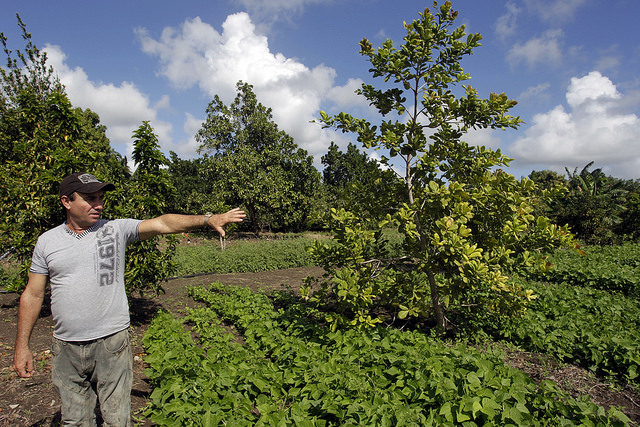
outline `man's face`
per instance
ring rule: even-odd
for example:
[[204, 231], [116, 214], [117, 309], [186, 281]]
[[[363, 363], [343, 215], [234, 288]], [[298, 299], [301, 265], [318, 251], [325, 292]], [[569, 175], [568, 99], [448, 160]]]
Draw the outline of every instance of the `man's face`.
[[73, 200], [66, 196], [63, 196], [61, 200], [67, 211], [67, 218], [79, 226], [89, 227], [97, 223], [103, 210], [104, 198], [104, 192], [101, 190], [93, 193], [82, 193], [76, 192]]

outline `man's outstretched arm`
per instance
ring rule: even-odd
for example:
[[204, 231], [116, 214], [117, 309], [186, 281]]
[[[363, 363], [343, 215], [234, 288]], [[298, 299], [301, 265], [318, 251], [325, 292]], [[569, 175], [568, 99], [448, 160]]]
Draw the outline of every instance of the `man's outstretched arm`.
[[235, 208], [221, 214], [213, 214], [207, 218], [205, 215], [189, 215], [167, 214], [151, 219], [142, 221], [139, 226], [138, 231], [140, 240], [144, 240], [159, 235], [181, 233], [187, 232], [208, 226], [217, 231], [221, 236], [225, 236], [224, 226], [229, 223], [239, 222], [243, 221], [246, 216], [244, 212], [239, 208]]

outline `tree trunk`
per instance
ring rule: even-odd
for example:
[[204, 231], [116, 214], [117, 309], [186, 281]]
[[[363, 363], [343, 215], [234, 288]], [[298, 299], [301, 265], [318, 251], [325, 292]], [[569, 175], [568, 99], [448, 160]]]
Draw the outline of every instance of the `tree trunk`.
[[437, 287], [434, 275], [432, 271], [427, 272], [430, 288], [431, 298], [434, 312], [436, 319], [438, 329], [443, 333], [446, 329], [446, 319], [444, 314], [444, 310], [442, 305]]

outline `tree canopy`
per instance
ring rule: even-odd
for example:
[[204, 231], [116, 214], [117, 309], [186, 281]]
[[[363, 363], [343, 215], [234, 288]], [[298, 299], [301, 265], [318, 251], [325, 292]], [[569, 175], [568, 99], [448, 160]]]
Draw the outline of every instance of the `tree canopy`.
[[46, 63], [46, 55], [34, 45], [24, 23], [17, 17], [26, 45], [25, 50], [13, 52], [8, 47], [4, 33], [0, 36], [7, 59], [7, 66], [0, 68], [0, 182], [0, 219], [0, 247], [6, 250], [10, 247], [16, 247], [15, 256], [22, 265], [23, 275], [15, 286], [20, 288], [24, 279], [32, 251], [38, 236], [46, 230], [61, 223], [64, 218], [58, 195], [58, 186], [61, 179], [70, 173], [84, 170], [90, 171], [100, 178], [118, 183], [129, 175], [125, 160], [112, 149], [97, 115], [89, 110], [83, 110], [72, 106], [62, 85], [53, 71]]
[[230, 106], [225, 105], [217, 95], [207, 108], [207, 119], [196, 135], [196, 139], [201, 144], [198, 152], [211, 154], [212, 165], [219, 180], [217, 188], [222, 192], [227, 203], [242, 206], [246, 211], [254, 233], [277, 229], [299, 230], [306, 226], [313, 210], [314, 198], [320, 183], [319, 173], [313, 166], [312, 157], [295, 143], [292, 137], [280, 130], [272, 118], [271, 109], [259, 103], [251, 85], [238, 81], [236, 98]]

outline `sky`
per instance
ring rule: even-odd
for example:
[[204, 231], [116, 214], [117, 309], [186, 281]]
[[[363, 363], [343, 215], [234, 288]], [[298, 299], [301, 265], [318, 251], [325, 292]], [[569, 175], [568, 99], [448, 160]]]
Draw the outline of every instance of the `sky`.
[[[376, 48], [389, 38], [398, 47], [406, 33], [402, 23], [414, 21], [433, 1], [399, 0], [167, 0], [105, 1], [1, 0], [0, 30], [8, 39], [9, 49], [24, 49], [15, 13], [25, 22], [35, 44], [46, 52], [73, 105], [98, 112], [113, 148], [131, 160], [133, 131], [144, 121], [149, 121], [165, 154], [173, 151], [184, 159], [198, 157], [195, 135], [205, 119], [207, 107], [216, 94], [228, 105], [235, 99], [237, 81], [250, 83], [262, 105], [272, 108], [273, 120], [313, 157], [318, 168], [332, 140], [344, 149], [356, 136], [339, 133], [314, 123], [322, 110], [334, 115], [342, 111], [377, 123], [380, 119], [355, 90], [364, 84], [383, 85], [368, 72], [370, 65], [359, 52], [359, 41], [366, 36]], [[492, 93], [504, 93], [519, 103], [510, 112], [525, 121], [517, 130], [487, 130], [466, 134], [466, 142], [498, 149], [513, 160], [507, 170], [519, 178], [534, 170], [577, 171], [593, 161], [591, 169], [600, 168], [608, 175], [626, 179], [640, 179], [640, 32], [636, 26], [640, 8], [638, 0], [453, 0], [453, 7], [459, 11], [457, 22], [469, 32], [482, 34], [482, 45], [460, 63], [483, 99]], [[370, 152], [372, 159], [386, 153]]]

